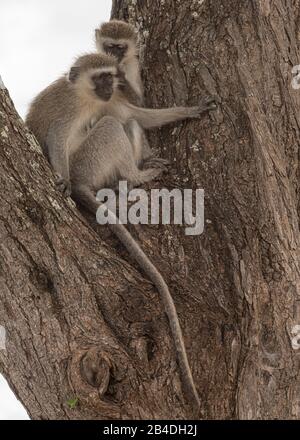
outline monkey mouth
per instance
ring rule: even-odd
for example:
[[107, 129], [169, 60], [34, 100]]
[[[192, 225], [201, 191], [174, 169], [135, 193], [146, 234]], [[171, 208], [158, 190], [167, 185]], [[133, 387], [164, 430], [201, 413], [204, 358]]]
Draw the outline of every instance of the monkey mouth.
[[104, 101], [109, 101], [112, 95], [112, 91], [108, 91], [104, 92], [104, 91], [100, 89], [100, 90], [95, 89], [95, 92], [98, 97]]
[[108, 53], [109, 54], [115, 57], [119, 63], [123, 60], [124, 56], [124, 52], [122, 50], [122, 52], [110, 50]]
[[102, 95], [102, 99], [105, 101], [109, 101], [112, 95], [111, 93], [107, 93]]
[[124, 53], [122, 53], [116, 56], [119, 63], [123, 60], [124, 56]]

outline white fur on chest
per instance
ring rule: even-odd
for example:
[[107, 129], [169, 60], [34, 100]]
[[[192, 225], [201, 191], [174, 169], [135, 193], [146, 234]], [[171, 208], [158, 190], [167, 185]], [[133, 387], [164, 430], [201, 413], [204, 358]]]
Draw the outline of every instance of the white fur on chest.
[[83, 109], [74, 122], [72, 127], [70, 131], [70, 134], [67, 140], [67, 148], [70, 154], [74, 154], [82, 143], [86, 137], [90, 130], [97, 122], [101, 116], [100, 112], [100, 108], [96, 106], [88, 106]]
[[90, 131], [103, 116], [112, 116], [124, 125], [126, 124], [131, 115], [130, 109], [124, 101], [121, 92], [115, 91], [115, 95], [111, 99], [111, 100], [105, 103], [99, 103], [95, 100], [89, 101], [87, 105], [82, 108], [76, 119], [73, 123], [70, 129], [70, 134], [67, 140], [67, 148], [70, 155], [74, 154], [87, 137]]

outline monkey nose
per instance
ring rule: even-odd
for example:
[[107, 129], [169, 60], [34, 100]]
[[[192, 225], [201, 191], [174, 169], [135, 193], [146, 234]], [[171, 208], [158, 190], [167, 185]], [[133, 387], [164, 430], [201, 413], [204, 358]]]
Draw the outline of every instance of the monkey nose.
[[119, 63], [122, 59], [124, 55], [124, 50], [122, 49], [116, 49], [114, 53], [114, 56], [118, 59]]
[[106, 100], [109, 100], [111, 97], [113, 92], [112, 87], [108, 87], [104, 93], [103, 95]]
[[123, 52], [119, 52], [117, 56], [118, 62], [121, 62], [124, 56], [124, 52], [122, 51]]

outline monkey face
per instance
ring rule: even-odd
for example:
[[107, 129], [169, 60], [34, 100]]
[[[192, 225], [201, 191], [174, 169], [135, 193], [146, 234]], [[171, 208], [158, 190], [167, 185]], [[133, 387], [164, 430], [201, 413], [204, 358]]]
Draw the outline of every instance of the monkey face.
[[105, 43], [104, 41], [103, 45], [104, 51], [108, 54], [110, 54], [116, 57], [119, 63], [122, 61], [126, 54], [127, 53], [128, 45], [124, 43]]
[[109, 72], [102, 72], [94, 75], [93, 74], [92, 79], [94, 86], [94, 91], [97, 96], [98, 97], [102, 100], [105, 101], [109, 101], [113, 93], [114, 89], [114, 77], [113, 73]]

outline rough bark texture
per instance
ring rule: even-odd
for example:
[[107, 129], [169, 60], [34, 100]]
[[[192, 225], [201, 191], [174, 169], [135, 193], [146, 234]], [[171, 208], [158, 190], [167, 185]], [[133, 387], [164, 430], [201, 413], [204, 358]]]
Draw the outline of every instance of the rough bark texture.
[[[300, 92], [291, 88], [292, 66], [299, 64], [299, 0], [209, 0], [191, 1], [173, 0], [129, 1], [115, 0], [112, 16], [128, 19], [139, 27], [142, 38], [142, 57], [147, 105], [157, 107], [178, 104], [196, 104], [201, 95], [214, 94], [221, 100], [218, 111], [203, 118], [153, 132], [150, 137], [151, 145], [172, 162], [171, 170], [156, 186], [205, 189], [206, 225], [204, 235], [188, 238], [180, 227], [166, 226], [130, 228], [145, 251], [159, 267], [168, 282], [176, 304], [195, 380], [202, 400], [200, 418], [287, 419], [300, 418], [299, 353], [291, 344], [293, 325], [300, 325], [299, 184], [299, 134]], [[92, 229], [73, 206], [55, 191], [50, 170], [33, 140], [16, 117], [6, 91], [0, 91], [0, 168], [1, 190], [0, 221], [0, 324], [5, 326], [8, 334], [7, 351], [0, 350], [0, 369], [33, 418], [67, 419], [92, 418], [189, 418], [192, 412], [183, 402], [178, 371], [168, 325], [157, 293], [120, 246], [101, 228]], [[79, 398], [75, 409], [69, 409], [68, 399]]]
[[[293, 326], [300, 323], [299, 226], [299, 139], [300, 91], [291, 89], [292, 67], [299, 64], [299, 1], [270, 0], [136, 1], [123, 2], [116, 0], [112, 15], [138, 23], [144, 46], [143, 57], [147, 104], [157, 106], [188, 103], [194, 105], [202, 94], [216, 94], [221, 100], [218, 112], [198, 121], [183, 123], [177, 128], [166, 128], [151, 137], [152, 145], [156, 145], [164, 156], [171, 159], [173, 173], [166, 177], [164, 183], [169, 187], [200, 187], [205, 189], [206, 228], [204, 234], [198, 238], [185, 237], [173, 228], [146, 231], [147, 243], [155, 241], [178, 307], [198, 388], [203, 401], [203, 416], [211, 418], [300, 418], [299, 353], [291, 348], [290, 337]], [[187, 308], [192, 308], [191, 318], [185, 319]], [[162, 264], [157, 254], [156, 263]]]

